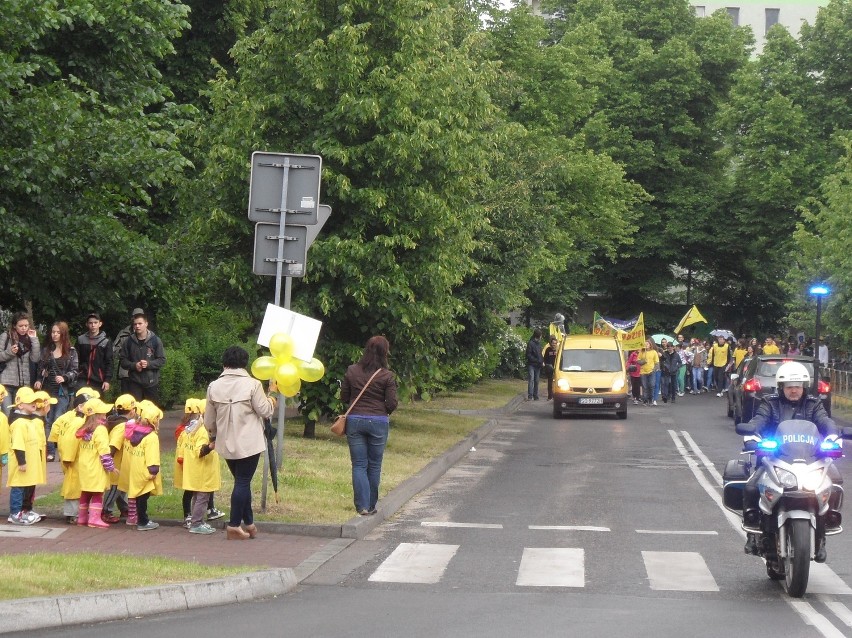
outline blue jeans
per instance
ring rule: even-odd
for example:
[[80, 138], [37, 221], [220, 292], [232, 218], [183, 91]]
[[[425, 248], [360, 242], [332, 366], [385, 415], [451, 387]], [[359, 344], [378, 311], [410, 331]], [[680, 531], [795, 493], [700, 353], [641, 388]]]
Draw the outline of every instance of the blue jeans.
[[253, 524], [253, 518], [251, 484], [254, 475], [257, 469], [260, 457], [260, 453], [240, 459], [226, 459], [226, 463], [234, 479], [234, 486], [231, 496], [231, 505], [229, 527], [238, 527], [243, 522], [247, 525]]
[[374, 510], [378, 500], [383, 454], [387, 443], [389, 428], [389, 417], [371, 416], [355, 416], [349, 415], [346, 424], [346, 433], [352, 467], [352, 479], [355, 509], [360, 513]]
[[541, 367], [534, 365], [528, 365], [528, 399], [538, 399], [539, 397], [538, 389], [539, 385]]
[[17, 514], [22, 510], [25, 490], [25, 487], [10, 487], [10, 514], [13, 515]]
[[653, 400], [657, 400], [660, 398], [661, 384], [661, 380], [662, 374], [661, 370], [658, 370], [653, 373], [654, 377], [653, 378], [654, 385], [653, 392]]
[[696, 393], [700, 392], [702, 385], [703, 369], [699, 367], [693, 367], [692, 384], [692, 390]]

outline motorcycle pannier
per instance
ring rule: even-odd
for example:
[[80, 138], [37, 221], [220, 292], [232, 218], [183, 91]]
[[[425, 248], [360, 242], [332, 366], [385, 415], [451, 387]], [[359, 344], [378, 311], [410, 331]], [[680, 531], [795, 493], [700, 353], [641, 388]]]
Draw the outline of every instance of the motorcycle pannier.
[[726, 508], [737, 513], [742, 513], [744, 488], [748, 478], [748, 468], [747, 463], [743, 460], [737, 459], [728, 461], [723, 476], [724, 485], [723, 494], [723, 502]]

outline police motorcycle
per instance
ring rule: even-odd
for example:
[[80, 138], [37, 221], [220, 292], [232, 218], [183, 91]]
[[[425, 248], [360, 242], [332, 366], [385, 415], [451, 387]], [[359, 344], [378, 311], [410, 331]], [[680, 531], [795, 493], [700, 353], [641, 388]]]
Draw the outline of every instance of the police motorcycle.
[[[842, 456], [841, 441], [833, 435], [823, 438], [815, 424], [809, 421], [797, 419], [781, 421], [772, 437], [764, 438], [755, 434], [744, 436], [744, 460], [729, 461], [724, 473], [724, 507], [743, 517], [743, 496], [748, 479], [759, 467], [764, 469], [757, 482], [759, 493], [759, 521], [744, 521], [743, 530], [756, 536], [755, 553], [765, 560], [768, 577], [774, 580], [784, 580], [788, 594], [794, 597], [803, 597], [808, 584], [810, 561], [816, 557], [826, 537], [842, 531], [840, 510], [843, 498], [842, 478], [833, 460]], [[852, 430], [844, 428], [841, 438], [852, 439]]]

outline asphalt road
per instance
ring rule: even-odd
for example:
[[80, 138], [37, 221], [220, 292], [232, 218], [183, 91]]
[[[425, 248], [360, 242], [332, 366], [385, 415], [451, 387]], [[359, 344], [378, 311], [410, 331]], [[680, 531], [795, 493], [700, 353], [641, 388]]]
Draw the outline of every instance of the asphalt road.
[[[727, 459], [736, 457], [741, 443], [725, 413], [725, 399], [703, 395], [682, 397], [675, 406], [632, 407], [625, 422], [610, 416], [553, 420], [549, 402], [526, 402], [433, 486], [408, 503], [395, 517], [326, 563], [291, 594], [273, 600], [73, 629], [31, 632], [27, 636], [135, 637], [233, 635], [276, 636], [553, 636], [727, 636], [852, 636], [852, 534], [829, 537], [827, 564], [813, 565], [809, 592], [803, 600], [790, 599], [779, 585], [766, 577], [762, 560], [742, 554], [744, 537], [735, 518], [720, 507], [720, 475]], [[841, 473], [852, 478], [849, 459], [841, 459]]]

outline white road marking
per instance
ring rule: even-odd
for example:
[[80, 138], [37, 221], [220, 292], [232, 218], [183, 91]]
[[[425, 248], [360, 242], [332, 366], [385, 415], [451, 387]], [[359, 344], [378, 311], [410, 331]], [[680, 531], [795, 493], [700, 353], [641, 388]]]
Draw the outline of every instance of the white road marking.
[[642, 551], [643, 558], [651, 589], [669, 591], [720, 591], [701, 554], [694, 552], [664, 552]]
[[674, 535], [718, 535], [718, 531], [690, 530], [650, 530], [638, 529], [634, 532], [641, 534], [651, 534]]
[[808, 603], [800, 600], [794, 600], [788, 599], [788, 603], [794, 610], [798, 612], [803, 619], [805, 623], [812, 626], [824, 636], [827, 638], [845, 638], [844, 634], [832, 624], [827, 618], [820, 614]]
[[810, 567], [807, 591], [810, 594], [823, 594], [852, 595], [852, 589], [832, 570], [825, 564], [816, 563], [812, 561]]
[[380, 582], [417, 583], [433, 584], [439, 582], [450, 561], [458, 550], [459, 545], [412, 543], [401, 543], [368, 579], [369, 581]]
[[580, 548], [524, 548], [523, 554], [516, 582], [517, 586], [558, 587], [585, 587], [584, 550]]
[[608, 532], [612, 531], [607, 527], [592, 526], [576, 525], [529, 525], [527, 529], [534, 530], [545, 530], [568, 531], [587, 531]]
[[837, 618], [847, 626], [852, 627], [852, 612], [842, 603], [830, 600], [827, 596], [821, 595], [818, 597], [822, 603], [826, 605], [832, 613], [834, 613]]
[[427, 527], [458, 528], [494, 529], [503, 529], [503, 524], [472, 523], [446, 522], [434, 521], [422, 521], [420, 526]]

